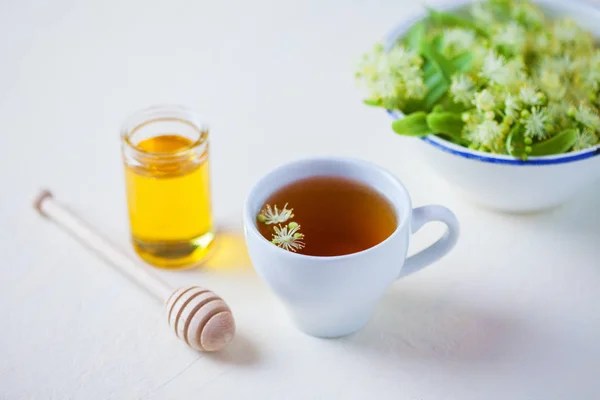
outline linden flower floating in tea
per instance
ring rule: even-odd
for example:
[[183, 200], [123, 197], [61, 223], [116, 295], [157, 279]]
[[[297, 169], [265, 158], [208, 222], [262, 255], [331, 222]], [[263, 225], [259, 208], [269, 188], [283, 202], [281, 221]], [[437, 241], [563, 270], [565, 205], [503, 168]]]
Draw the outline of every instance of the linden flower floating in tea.
[[283, 223], [290, 219], [294, 217], [293, 213], [293, 209], [287, 209], [288, 204], [286, 203], [281, 211], [279, 211], [276, 205], [272, 208], [268, 203], [265, 207], [258, 215], [258, 221], [264, 223], [268, 225], [273, 224]]
[[289, 251], [295, 252], [305, 247], [305, 243], [301, 240], [304, 238], [304, 234], [298, 232], [301, 226], [295, 222], [291, 222], [286, 226], [274, 226], [274, 232], [272, 242], [273, 243], [282, 248]]
[[393, 122], [392, 127], [396, 133], [409, 136], [437, 135], [455, 144], [486, 152], [505, 154], [524, 159], [530, 156], [541, 156], [581, 150], [598, 145], [600, 138], [600, 51], [592, 34], [568, 18], [553, 19], [545, 15], [539, 5], [523, 0], [488, 0], [473, 2], [469, 17], [430, 9], [427, 17], [413, 26], [406, 35], [386, 49], [380, 44], [363, 57], [356, 76], [367, 93], [366, 104], [402, 112], [406, 117]]
[[293, 209], [287, 209], [287, 202], [280, 212], [275, 204], [272, 209], [268, 203], [258, 215], [257, 218], [258, 222], [267, 225], [275, 225], [271, 228], [273, 229], [271, 242], [276, 245], [286, 250], [293, 252], [297, 252], [305, 247], [304, 238], [304, 234], [300, 233], [300, 225], [293, 221], [290, 222], [285, 225], [280, 225], [283, 223], [294, 217]]

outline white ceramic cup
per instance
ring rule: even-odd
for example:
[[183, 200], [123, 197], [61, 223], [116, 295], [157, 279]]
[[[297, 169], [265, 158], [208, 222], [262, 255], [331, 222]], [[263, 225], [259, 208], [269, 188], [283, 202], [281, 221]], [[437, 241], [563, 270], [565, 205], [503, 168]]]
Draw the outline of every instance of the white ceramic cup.
[[[251, 261], [257, 273], [281, 300], [297, 328], [311, 336], [331, 338], [348, 335], [362, 328], [369, 320], [377, 303], [390, 285], [396, 280], [415, 272], [434, 262], [449, 252], [456, 243], [459, 235], [459, 224], [454, 214], [447, 208], [435, 204], [413, 209], [409, 194], [403, 184], [389, 172], [369, 162], [348, 158], [327, 157], [306, 159], [289, 163], [274, 170], [258, 181], [250, 192], [246, 200], [243, 213], [245, 237]], [[284, 186], [300, 179], [323, 175], [349, 178], [365, 183], [386, 197], [394, 207], [398, 221], [396, 229], [387, 239], [368, 249], [348, 255], [323, 257], [304, 255], [288, 251], [276, 246], [262, 236], [257, 229], [256, 217], [267, 198], [276, 191]], [[446, 226], [446, 232], [436, 243], [407, 259], [410, 236], [425, 224], [432, 221], [442, 221]]]

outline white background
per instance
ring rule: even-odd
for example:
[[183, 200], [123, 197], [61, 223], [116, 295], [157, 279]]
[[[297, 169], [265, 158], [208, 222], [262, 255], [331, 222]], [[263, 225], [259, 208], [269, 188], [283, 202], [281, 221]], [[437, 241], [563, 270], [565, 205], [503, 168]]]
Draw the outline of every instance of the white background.
[[[457, 197], [421, 163], [416, 141], [394, 135], [386, 113], [363, 106], [352, 77], [357, 58], [394, 25], [422, 8], [418, 1], [384, 0], [229, 1], [188, 0], [154, 1], [0, 0], [0, 256], [0, 399], [400, 399], [415, 400], [446, 399], [597, 399], [600, 395], [600, 246], [599, 187], [592, 188], [564, 207], [541, 215], [508, 216], [477, 209]], [[374, 161], [395, 173], [409, 187], [415, 204], [440, 203], [453, 208], [461, 221], [463, 234], [453, 253], [426, 270], [393, 285], [367, 327], [353, 336], [337, 340], [314, 339], [294, 330], [266, 286], [258, 279], [247, 261], [241, 231], [241, 210], [246, 193], [261, 175], [283, 162], [307, 155], [350, 155]], [[160, 304], [92, 255], [57, 226], [35, 214], [30, 203], [43, 186], [130, 252], [118, 129], [129, 113], [156, 103], [181, 103], [203, 113], [212, 128], [212, 170], [216, 219], [231, 232], [213, 263], [202, 270], [160, 274], [174, 284], [204, 284], [223, 296], [235, 312], [239, 335], [225, 352], [215, 355], [199, 354], [185, 347], [167, 328]], [[427, 245], [440, 233], [440, 227], [432, 224], [415, 236], [414, 249]]]

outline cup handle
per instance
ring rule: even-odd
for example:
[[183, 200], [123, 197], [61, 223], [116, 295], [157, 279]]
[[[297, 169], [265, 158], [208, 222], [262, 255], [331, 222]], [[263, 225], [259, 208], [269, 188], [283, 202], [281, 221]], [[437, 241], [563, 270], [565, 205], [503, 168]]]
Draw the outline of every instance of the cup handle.
[[429, 205], [414, 209], [411, 218], [411, 233], [414, 234], [427, 223], [435, 221], [440, 221], [446, 225], [446, 230], [442, 237], [429, 247], [407, 258], [398, 278], [404, 277], [418, 271], [440, 259], [448, 253], [456, 244], [459, 236], [459, 223], [454, 213], [445, 207], [437, 205]]

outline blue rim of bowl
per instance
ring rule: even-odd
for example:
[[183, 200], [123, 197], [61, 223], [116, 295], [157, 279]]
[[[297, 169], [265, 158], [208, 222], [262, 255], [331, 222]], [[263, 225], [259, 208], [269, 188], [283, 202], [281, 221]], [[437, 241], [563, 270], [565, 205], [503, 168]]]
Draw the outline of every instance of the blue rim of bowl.
[[[447, 141], [435, 135], [430, 135], [419, 138], [424, 142], [445, 152], [465, 158], [488, 163], [499, 164], [532, 166], [560, 164], [579, 161], [600, 155], [600, 144], [585, 150], [556, 155], [535, 157], [530, 157], [526, 160], [522, 160], [511, 156], [503, 155], [498, 155], [490, 156], [490, 154], [479, 151], [466, 148]], [[399, 24], [394, 28], [385, 36], [384, 41], [385, 47], [389, 48], [401, 34], [405, 32], [415, 23], [423, 18], [426, 14], [422, 13], [410, 18]], [[438, 9], [447, 11], [460, 6], [464, 6], [470, 4], [471, 0], [461, 0], [450, 4], [446, 4]], [[387, 113], [394, 119], [402, 118], [403, 114], [402, 112], [387, 109]], [[588, 6], [596, 10], [600, 9], [587, 1], [581, 1], [580, 4]], [[547, 1], [544, 3], [553, 3]]]

